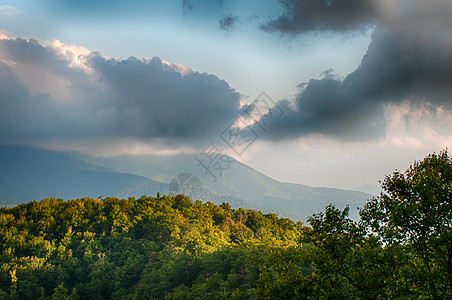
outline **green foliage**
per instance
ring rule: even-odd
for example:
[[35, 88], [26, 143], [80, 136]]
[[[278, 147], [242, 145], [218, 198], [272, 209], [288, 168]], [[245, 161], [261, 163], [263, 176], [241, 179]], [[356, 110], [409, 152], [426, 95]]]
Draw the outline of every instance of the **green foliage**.
[[308, 220], [311, 226], [302, 230], [303, 247], [282, 249], [272, 253], [268, 262], [261, 265], [261, 272], [258, 284], [258, 294], [267, 299], [452, 299], [452, 164], [446, 150], [438, 154], [431, 154], [422, 161], [416, 162], [404, 173], [397, 171], [386, 177], [382, 185], [384, 192], [381, 196], [370, 200], [360, 212], [362, 218], [361, 222], [354, 222], [348, 218], [349, 209], [339, 210], [332, 205], [327, 207], [324, 213], [315, 214]]
[[193, 201], [183, 195], [120, 199], [114, 198], [65, 200], [52, 198], [0, 209], [0, 299], [313, 299], [452, 299], [452, 164], [446, 150], [416, 162], [404, 173], [397, 171], [386, 177], [382, 185], [384, 192], [377, 198], [371, 199], [360, 212], [361, 220], [357, 223], [348, 217], [349, 209], [340, 210], [330, 204], [324, 211], [309, 217], [310, 227], [305, 227], [302, 223], [253, 210], [233, 209], [226, 202], [219, 206], [209, 202]]
[[12, 208], [0, 208], [0, 298], [11, 299], [164, 299], [202, 299], [206, 298], [253, 299], [257, 297], [254, 283], [259, 277], [259, 266], [253, 262], [256, 257], [267, 257], [272, 249], [296, 245], [300, 238], [300, 228], [292, 221], [244, 209], [234, 210], [227, 204], [219, 206], [209, 202], [204, 204], [199, 201], [193, 202], [187, 197], [180, 195], [174, 197], [168, 196], [121, 199], [113, 198], [97, 199], [85, 198], [65, 201], [53, 198], [22, 204]]
[[313, 276], [311, 264], [306, 260], [306, 256], [309, 252], [309, 247], [295, 246], [286, 248], [274, 249], [269, 256], [267, 261], [259, 260], [260, 270], [260, 276], [256, 284], [258, 295], [266, 299], [306, 299], [311, 292], [311, 285], [309, 279]]
[[415, 162], [404, 174], [396, 170], [391, 176], [387, 176], [382, 185], [385, 192], [377, 199], [372, 199], [364, 208], [361, 214], [364, 223], [377, 233], [383, 242], [390, 247], [394, 245], [403, 245], [406, 250], [412, 253], [410, 263], [411, 280], [416, 293], [435, 299], [452, 298], [452, 161], [447, 152], [443, 151], [438, 154], [431, 154], [422, 161]]

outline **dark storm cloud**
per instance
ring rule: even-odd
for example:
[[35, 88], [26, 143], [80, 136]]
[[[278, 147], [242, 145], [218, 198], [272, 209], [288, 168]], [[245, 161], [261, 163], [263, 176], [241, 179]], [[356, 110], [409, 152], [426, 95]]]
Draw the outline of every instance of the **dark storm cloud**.
[[[342, 80], [335, 78], [328, 71], [323, 79], [313, 79], [304, 84], [293, 105], [285, 107], [287, 114], [269, 124], [267, 137], [273, 139], [281, 139], [310, 134], [322, 134], [346, 140], [365, 140], [378, 138], [384, 136], [386, 127], [385, 108], [389, 105], [398, 105], [404, 103], [419, 105], [426, 103], [431, 106], [452, 109], [452, 86], [450, 82], [452, 75], [452, 22], [452, 10], [441, 9], [442, 15], [431, 11], [420, 12], [419, 7], [415, 10], [417, 18], [413, 18], [413, 14], [401, 14], [386, 24], [378, 26], [373, 33], [371, 43], [358, 68]], [[443, 8], [450, 8], [449, 4]]]
[[[37, 141], [46, 139], [131, 138], [147, 141], [157, 138], [186, 142], [190, 142], [197, 139], [210, 138], [235, 119], [239, 111], [239, 95], [224, 81], [212, 75], [193, 72], [185, 67], [162, 62], [158, 57], [148, 60], [132, 58], [121, 60], [107, 59], [97, 53], [91, 53], [80, 58], [88, 70], [70, 66], [70, 60], [50, 47], [44, 47], [36, 41], [12, 40], [5, 39], [0, 41], [0, 143], [25, 143], [31, 140]], [[37, 92], [33, 90], [37, 79], [50, 86], [47, 92]], [[56, 78], [64, 83], [59, 87], [57, 82], [47, 82]], [[30, 78], [26, 77], [29, 71], [39, 72]], [[67, 96], [59, 98], [62, 93]]]
[[[278, 106], [284, 111], [284, 115], [280, 117], [266, 115], [262, 118], [266, 121], [266, 132], [262, 136], [268, 139], [278, 140], [295, 138], [312, 134], [317, 134], [334, 137], [343, 140], [352, 141], [356, 140], [363, 141], [384, 136], [385, 123], [383, 106], [378, 102], [358, 95], [348, 86], [348, 82], [332, 78], [313, 79], [308, 82], [304, 90], [297, 96], [295, 104], [286, 100], [278, 102]], [[260, 127], [256, 124], [252, 129], [259, 131]]]
[[[452, 77], [452, 45], [443, 41], [436, 40], [438, 32], [424, 32], [418, 32], [414, 35], [406, 32], [400, 32], [378, 27], [372, 37], [372, 41], [366, 54], [363, 59], [359, 68], [348, 76], [344, 82], [355, 95], [379, 102], [399, 102], [407, 100], [414, 102], [425, 100], [438, 105], [450, 105], [452, 88], [449, 81]], [[443, 30], [451, 30], [452, 28], [443, 28]]]
[[262, 25], [261, 29], [272, 32], [274, 31], [291, 34], [297, 34], [315, 31], [325, 31], [342, 32], [364, 27], [375, 22], [377, 17], [378, 12], [376, 4], [376, 0], [279, 0], [284, 8], [284, 12], [281, 16]]
[[213, 75], [195, 72], [183, 76], [178, 72], [173, 71], [158, 58], [154, 58], [148, 62], [144, 63], [136, 58], [118, 61], [112, 59], [108, 60], [99, 55], [94, 55], [89, 58], [91, 66], [98, 71], [102, 78], [118, 95], [118, 103], [114, 106], [122, 111], [131, 110], [136, 116], [135, 126], [140, 129], [133, 134], [144, 136], [173, 137], [182, 138], [211, 135], [217, 133], [220, 129], [237, 116], [239, 95], [232, 90], [226, 82]]

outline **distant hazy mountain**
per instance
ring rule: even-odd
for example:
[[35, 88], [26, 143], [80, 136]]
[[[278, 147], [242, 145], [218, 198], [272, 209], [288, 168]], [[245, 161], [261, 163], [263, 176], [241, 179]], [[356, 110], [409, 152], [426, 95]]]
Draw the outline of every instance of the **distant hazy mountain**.
[[195, 200], [209, 201], [219, 204], [226, 201], [234, 208], [242, 207], [261, 210], [265, 213], [274, 212], [281, 216], [304, 220], [310, 215], [324, 210], [325, 205], [332, 203], [341, 208], [350, 205], [352, 217], [357, 217], [357, 207], [361, 206], [372, 196], [362, 192], [328, 188], [312, 187], [298, 184], [282, 183], [264, 175], [232, 158], [228, 158], [228, 168], [216, 174], [216, 180], [200, 166], [193, 155], [159, 156], [125, 156], [96, 158], [76, 153], [56, 152], [18, 146], [0, 146], [0, 205], [8, 205], [51, 197], [67, 199], [71, 198], [108, 196], [123, 197], [162, 194], [186, 193]]
[[48, 197], [54, 197], [67, 199], [71, 198], [108, 196], [112, 195], [127, 196], [128, 191], [142, 185], [151, 186], [156, 189], [164, 189], [164, 185], [143, 177], [131, 174], [125, 174], [72, 157], [70, 154], [23, 147], [15, 146], [0, 146], [0, 200], [2, 205], [12, 205], [17, 203], [38, 200]]
[[367, 185], [364, 185], [354, 189], [355, 191], [359, 191], [362, 192], [376, 196], [378, 196], [379, 195], [381, 191], [381, 187], [369, 184], [365, 184]]
[[299, 184], [281, 183], [231, 158], [232, 162], [228, 168], [222, 172], [222, 176], [218, 176], [218, 172], [215, 173], [217, 181], [213, 182], [212, 177], [203, 167], [199, 166], [195, 155], [184, 154], [171, 156], [123, 156], [94, 158], [84, 157], [95, 163], [114, 169], [143, 176], [160, 182], [170, 182], [179, 174], [188, 173], [196, 175], [201, 181], [204, 188], [216, 194], [245, 200], [261, 207], [263, 211], [273, 211], [278, 210], [281, 216], [294, 217], [305, 220], [307, 216], [324, 210], [325, 206], [331, 203], [342, 208], [349, 204], [351, 216], [357, 218], [357, 208], [363, 205], [373, 195], [364, 192], [318, 187], [311, 187]]

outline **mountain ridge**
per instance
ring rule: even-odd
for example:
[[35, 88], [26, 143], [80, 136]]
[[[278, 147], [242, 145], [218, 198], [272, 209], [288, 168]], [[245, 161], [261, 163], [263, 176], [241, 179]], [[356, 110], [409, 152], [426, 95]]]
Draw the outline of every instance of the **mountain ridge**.
[[126, 197], [172, 193], [170, 183], [181, 174], [192, 174], [199, 179], [199, 191], [192, 192], [193, 186], [187, 185], [181, 189], [195, 200], [210, 201], [217, 204], [228, 202], [234, 208], [241, 207], [260, 210], [265, 213], [274, 212], [281, 216], [303, 221], [310, 215], [322, 211], [326, 205], [332, 203], [340, 207], [351, 206], [351, 217], [358, 218], [356, 208], [363, 205], [372, 195], [361, 192], [322, 187], [312, 187], [300, 184], [280, 182], [234, 159], [230, 166], [215, 182], [211, 181], [203, 169], [196, 166], [195, 156], [187, 154], [163, 157], [148, 155], [135, 156], [127, 155], [112, 157], [95, 157], [76, 152], [60, 152], [22, 146], [0, 146], [0, 205], [8, 205], [51, 197], [70, 198], [109, 196]]

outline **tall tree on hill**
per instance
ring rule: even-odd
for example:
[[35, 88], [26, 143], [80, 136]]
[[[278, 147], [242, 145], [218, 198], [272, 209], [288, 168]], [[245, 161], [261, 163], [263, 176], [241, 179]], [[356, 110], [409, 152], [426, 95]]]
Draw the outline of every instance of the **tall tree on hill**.
[[387, 176], [382, 184], [384, 191], [379, 198], [375, 198], [368, 202], [361, 213], [362, 218], [364, 223], [380, 236], [382, 241], [387, 245], [404, 245], [416, 255], [413, 262], [414, 274], [416, 278], [416, 286], [421, 290], [425, 291], [427, 298], [440, 299], [451, 297], [452, 285], [452, 161], [446, 149], [438, 154], [431, 154], [421, 161], [416, 162], [404, 173], [396, 170], [391, 176]]

